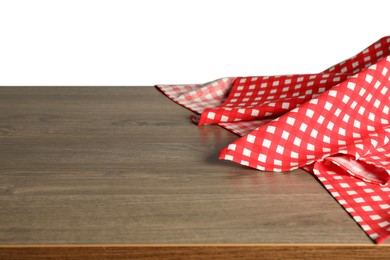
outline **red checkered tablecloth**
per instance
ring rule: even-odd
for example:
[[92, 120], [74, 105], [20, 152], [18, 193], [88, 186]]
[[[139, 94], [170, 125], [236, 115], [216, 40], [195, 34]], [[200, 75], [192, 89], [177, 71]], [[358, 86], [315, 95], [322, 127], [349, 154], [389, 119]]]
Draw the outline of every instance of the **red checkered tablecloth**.
[[175, 102], [197, 113], [190, 118], [198, 125], [217, 124], [237, 134], [240, 138], [223, 149], [220, 154], [220, 159], [229, 160], [263, 171], [288, 171], [298, 168], [303, 168], [314, 174], [330, 193], [356, 221], [372, 240], [381, 244], [390, 234], [390, 142], [390, 37], [384, 37], [356, 55], [318, 74], [244, 77], [230, 77], [203, 84], [185, 85], [156, 85], [159, 89]]

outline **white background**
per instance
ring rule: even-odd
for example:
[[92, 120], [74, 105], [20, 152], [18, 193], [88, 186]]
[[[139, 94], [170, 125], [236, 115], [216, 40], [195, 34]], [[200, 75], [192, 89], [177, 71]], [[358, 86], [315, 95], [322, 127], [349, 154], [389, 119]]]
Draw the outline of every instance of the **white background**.
[[194, 1], [178, 0], [101, 1], [97, 0], [85, 1], [79, 0], [53, 1], [22, 1], [0, 1], [0, 85], [56, 85], [117, 85], [126, 86], [183, 83], [201, 83], [225, 76], [244, 76], [319, 72], [355, 54], [382, 37], [390, 34], [390, 1], [382, 0], [353, 1], [343, 0], [319, 0], [315, 1], [291, 0], [254, 1], [246, 0], [198, 0]]

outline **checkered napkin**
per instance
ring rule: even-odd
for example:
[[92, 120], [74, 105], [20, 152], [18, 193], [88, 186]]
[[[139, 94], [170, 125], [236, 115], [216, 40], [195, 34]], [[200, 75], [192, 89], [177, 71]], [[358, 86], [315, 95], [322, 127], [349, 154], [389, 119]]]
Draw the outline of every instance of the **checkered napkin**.
[[382, 243], [390, 234], [390, 94], [390, 37], [384, 37], [358, 54], [318, 74], [224, 78], [204, 84], [186, 85], [157, 85], [160, 90], [177, 103], [199, 114], [191, 116], [192, 120], [199, 125], [217, 124], [237, 134], [242, 137], [221, 150], [220, 159], [230, 160], [259, 170], [270, 171], [289, 171], [300, 167], [314, 174], [330, 193], [354, 219], [373, 241]]

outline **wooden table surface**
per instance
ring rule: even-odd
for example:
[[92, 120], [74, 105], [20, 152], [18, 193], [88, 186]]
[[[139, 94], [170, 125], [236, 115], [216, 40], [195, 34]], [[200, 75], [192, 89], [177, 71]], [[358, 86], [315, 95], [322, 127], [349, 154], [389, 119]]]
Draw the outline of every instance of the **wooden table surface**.
[[115, 254], [148, 258], [158, 256], [173, 259], [184, 254], [220, 257], [235, 256], [275, 256], [282, 253], [291, 256], [314, 256], [319, 252], [328, 256], [335, 253], [355, 254], [354, 259], [363, 252], [369, 252], [371, 257], [390, 253], [388, 245], [375, 246], [360, 228], [312, 175], [300, 170], [282, 173], [261, 172], [218, 159], [219, 150], [239, 137], [217, 126], [196, 127], [189, 120], [190, 111], [174, 103], [153, 87], [1, 87], [0, 92], [0, 259], [8, 259], [25, 254], [36, 258], [55, 257], [102, 256], [108, 259]]

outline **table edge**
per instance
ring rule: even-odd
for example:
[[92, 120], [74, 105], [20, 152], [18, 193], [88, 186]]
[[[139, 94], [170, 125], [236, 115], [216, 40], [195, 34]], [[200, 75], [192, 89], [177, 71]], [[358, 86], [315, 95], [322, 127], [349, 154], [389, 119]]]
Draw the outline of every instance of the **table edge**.
[[390, 245], [360, 244], [94, 244], [72, 245], [68, 244], [56, 245], [43, 244], [45, 245], [0, 245], [0, 259], [7, 259], [37, 259], [126, 259], [130, 258], [143, 259], [172, 259], [195, 258], [228, 259], [232, 258], [249, 259], [355, 259], [369, 259], [388, 258], [390, 255]]

